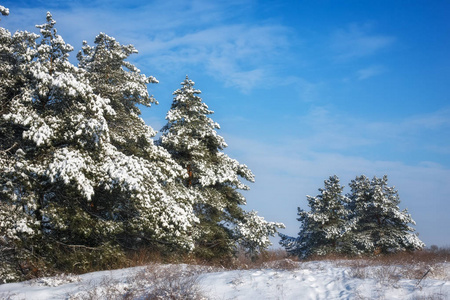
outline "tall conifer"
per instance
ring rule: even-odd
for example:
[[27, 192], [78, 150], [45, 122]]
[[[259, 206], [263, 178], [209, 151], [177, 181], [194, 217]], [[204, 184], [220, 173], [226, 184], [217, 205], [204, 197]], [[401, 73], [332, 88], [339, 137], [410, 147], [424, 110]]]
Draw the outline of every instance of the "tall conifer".
[[199, 96], [200, 90], [194, 89], [194, 82], [187, 77], [182, 83], [182, 87], [174, 92], [175, 97], [166, 118], [168, 122], [163, 128], [160, 143], [184, 169], [187, 176], [184, 179], [184, 185], [196, 193], [195, 213], [200, 220], [196, 233], [196, 250], [199, 255], [207, 257], [213, 257], [230, 255], [238, 242], [251, 252], [256, 252], [267, 247], [270, 243], [266, 236], [273, 235], [282, 224], [268, 222], [262, 219], [255, 219], [256, 214], [252, 212], [246, 213], [241, 206], [246, 205], [246, 199], [238, 190], [249, 190], [248, 186], [241, 182], [241, 178], [253, 183], [254, 176], [248, 167], [231, 158], [221, 151], [227, 146], [224, 140], [216, 131], [221, 127], [208, 116], [213, 113]]

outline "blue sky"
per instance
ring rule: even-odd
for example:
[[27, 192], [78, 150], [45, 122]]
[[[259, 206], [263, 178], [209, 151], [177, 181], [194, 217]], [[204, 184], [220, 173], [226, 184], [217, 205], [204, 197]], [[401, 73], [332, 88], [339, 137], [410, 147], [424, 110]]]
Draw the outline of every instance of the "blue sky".
[[148, 88], [161, 104], [142, 111], [146, 123], [158, 131], [165, 123], [164, 117], [172, 102], [172, 95], [186, 75], [196, 82], [204, 100], [215, 113], [212, 118], [221, 125], [220, 135], [224, 136], [229, 146], [226, 151], [230, 156], [249, 166], [256, 176], [256, 183], [250, 185], [251, 191], [245, 192], [249, 209], [255, 209], [268, 220], [283, 222], [288, 226], [284, 233], [296, 236], [300, 225], [296, 218], [297, 206], [307, 209], [306, 195], [316, 195], [324, 180], [336, 173], [345, 186], [358, 175], [364, 174], [370, 177], [388, 175], [390, 181], [399, 191], [402, 208], [407, 208], [416, 222], [420, 238], [428, 245], [449, 246], [450, 242], [450, 54], [450, 2], [442, 0], [424, 1], [324, 1], [209, 1], [205, 0], [195, 1], [44, 1], [0, 0], [0, 4], [10, 9], [10, 16], [1, 18], [0, 24], [13, 32], [17, 29], [35, 31], [34, 25], [45, 23], [45, 13], [50, 10], [56, 22], [59, 34], [76, 49], [72, 56], [72, 62], [84, 39], [92, 46], [95, 35], [103, 31], [124, 44], [134, 44], [140, 53], [131, 59], [145, 74], [154, 76], [161, 82]]

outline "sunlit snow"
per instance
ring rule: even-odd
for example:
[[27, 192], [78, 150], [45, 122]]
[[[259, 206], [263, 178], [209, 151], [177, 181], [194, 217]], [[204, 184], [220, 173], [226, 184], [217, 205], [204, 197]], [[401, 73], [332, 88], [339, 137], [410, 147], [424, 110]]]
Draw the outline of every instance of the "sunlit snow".
[[[450, 263], [440, 264], [440, 270], [423, 279], [409, 279], [405, 276], [389, 276], [395, 269], [399, 270], [403, 266], [389, 266], [385, 268], [378, 266], [364, 267], [357, 269], [338, 261], [319, 261], [321, 262], [293, 263], [288, 269], [268, 268], [245, 270], [220, 270], [203, 267], [196, 281], [203, 299], [303, 299], [408, 299], [446, 299], [450, 294], [450, 284], [448, 280], [450, 273]], [[136, 289], [134, 299], [144, 299], [146, 294], [152, 290], [151, 281], [143, 279], [145, 272], [151, 272], [154, 268], [137, 267], [135, 268], [98, 272], [81, 275], [66, 275], [49, 278], [42, 278], [20, 283], [13, 283], [0, 285], [0, 298], [5, 297], [12, 300], [17, 299], [49, 300], [54, 299], [86, 299], [90, 295], [95, 295], [97, 299], [108, 299], [112, 292], [118, 298]], [[191, 267], [183, 264], [175, 267], [184, 270]], [[147, 277], [152, 275], [147, 273]]]

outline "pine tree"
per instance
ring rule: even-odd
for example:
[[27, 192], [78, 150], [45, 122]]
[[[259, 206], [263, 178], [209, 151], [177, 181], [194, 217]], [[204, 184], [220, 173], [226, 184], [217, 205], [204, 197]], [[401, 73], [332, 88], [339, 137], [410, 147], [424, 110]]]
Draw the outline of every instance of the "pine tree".
[[[16, 32], [13, 36], [5, 28], [0, 28], [0, 187], [0, 284], [5, 282], [14, 281], [20, 279], [22, 270], [27, 267], [23, 264], [32, 258], [32, 247], [35, 237], [39, 235], [39, 225], [30, 209], [36, 208], [35, 194], [32, 188], [33, 184], [27, 175], [29, 171], [23, 149], [29, 147], [29, 143], [21, 138], [25, 129], [19, 124], [9, 121], [8, 117], [14, 108], [14, 100], [21, 96], [22, 90], [22, 83], [26, 81], [27, 75], [25, 65], [31, 61], [36, 51], [35, 42], [37, 35], [26, 32]], [[10, 13], [7, 8], [0, 6], [0, 13], [5, 16]]]
[[357, 252], [370, 254], [385, 253], [407, 250], [416, 250], [424, 247], [423, 243], [414, 232], [415, 230], [407, 224], [416, 224], [406, 209], [400, 212], [399, 205], [400, 201], [398, 193], [394, 187], [387, 186], [388, 180], [386, 175], [381, 178], [374, 177], [371, 181], [363, 175], [358, 177], [350, 183], [351, 191], [349, 195], [350, 200], [348, 207], [351, 212], [351, 218], [356, 227], [355, 228], [352, 239]]
[[[56, 254], [57, 247], [64, 246], [70, 252], [76, 248], [85, 249], [96, 246], [98, 251], [109, 248], [107, 243], [103, 244], [118, 227], [114, 222], [89, 213], [89, 208], [95, 188], [100, 184], [96, 180], [95, 170], [99, 168], [98, 155], [108, 141], [108, 130], [104, 114], [113, 113], [106, 100], [94, 94], [83, 73], [68, 61], [69, 53], [73, 48], [58, 35], [51, 14], [47, 12], [47, 23], [35, 27], [40, 29], [41, 36], [24, 32], [19, 32], [14, 35], [11, 41], [12, 48], [9, 57], [14, 70], [13, 85], [2, 82], [2, 87], [7, 86], [7, 93], [2, 93], [2, 103], [6, 104], [2, 109], [1, 130], [9, 148], [4, 150], [7, 162], [2, 178], [5, 187], [2, 192], [6, 195], [2, 211], [19, 211], [29, 219], [27, 224], [16, 219], [9, 222], [10, 226], [26, 229], [27, 237], [22, 239], [20, 249], [28, 249], [36, 255], [49, 258]], [[26, 274], [28, 268], [19, 265], [22, 273]], [[2, 81], [9, 79], [2, 74]], [[34, 226], [23, 227], [29, 223]], [[47, 255], [52, 250], [52, 256]]]
[[304, 258], [314, 255], [326, 255], [332, 253], [341, 253], [347, 251], [347, 245], [345, 236], [348, 232], [349, 228], [347, 226], [348, 212], [345, 208], [345, 204], [349, 201], [346, 197], [342, 195], [343, 187], [339, 183], [339, 178], [335, 175], [324, 181], [324, 188], [319, 188], [320, 194], [315, 197], [307, 196], [308, 204], [310, 211], [306, 211], [298, 207], [299, 220], [302, 225], [298, 237], [294, 238], [286, 235], [280, 234], [281, 238], [280, 244], [291, 254]]
[[[130, 127], [136, 126], [142, 133], [131, 148], [120, 147], [120, 142], [110, 136], [120, 131], [110, 134], [109, 123], [120, 109], [119, 100], [102, 97], [101, 92], [89, 83], [89, 71], [73, 66], [68, 59], [71, 48], [57, 33], [52, 15], [47, 12], [47, 23], [38, 26], [41, 36], [24, 32], [17, 32], [12, 36], [2, 28], [0, 32], [1, 75], [0, 162], [1, 200], [0, 243], [7, 249], [14, 247], [47, 259], [58, 267], [72, 267], [75, 263], [70, 259], [77, 259], [80, 269], [87, 263], [113, 266], [122, 253], [118, 246], [131, 246], [140, 241], [168, 244], [190, 250], [193, 246], [192, 227], [197, 220], [193, 212], [191, 192], [177, 183], [177, 178], [182, 176], [182, 170], [164, 149], [153, 145], [150, 128], [142, 126], [143, 122], [129, 123]], [[25, 275], [26, 268], [20, 265], [20, 255], [13, 253], [10, 257], [14, 265], [8, 264], [7, 268], [17, 270]], [[137, 145], [143, 138], [145, 146], [139, 150]]]
[[[193, 248], [190, 226], [198, 221], [192, 212], [192, 204], [193, 198], [189, 190], [175, 179], [185, 176], [180, 166], [173, 160], [168, 152], [163, 148], [154, 144], [153, 137], [157, 133], [140, 118], [140, 111], [138, 105], [150, 106], [157, 101], [148, 93], [147, 84], [159, 82], [152, 76], [146, 77], [138, 68], [126, 60], [131, 55], [138, 52], [132, 45], [122, 45], [113, 38], [101, 32], [96, 38], [93, 47], [83, 41], [83, 50], [78, 53], [79, 67], [86, 71], [86, 75], [95, 93], [110, 100], [110, 105], [115, 113], [106, 117], [112, 146], [126, 156], [138, 160], [135, 164], [138, 169], [132, 172], [138, 172], [139, 169], [148, 171], [148, 179], [141, 182], [147, 187], [141, 191], [151, 199], [137, 198], [133, 204], [134, 208], [126, 208], [127, 213], [135, 209], [142, 218], [136, 218], [132, 215], [128, 216], [129, 227], [122, 239], [129, 239], [128, 243], [136, 244], [136, 240], [130, 239], [133, 235], [143, 241], [167, 243], [178, 245], [182, 244], [186, 248]], [[102, 197], [98, 196], [94, 202], [96, 207], [110, 207], [109, 194]], [[115, 197], [115, 206], [122, 202]], [[127, 203], [129, 195], [122, 200]], [[146, 232], [149, 234], [136, 234]]]
[[271, 245], [266, 236], [273, 235], [282, 224], [266, 222], [262, 219], [258, 219], [254, 212], [247, 213], [240, 206], [246, 204], [245, 197], [237, 190], [249, 190], [248, 186], [241, 182], [240, 178], [253, 182], [254, 176], [247, 166], [240, 163], [221, 152], [227, 145], [224, 140], [216, 131], [221, 127], [208, 116], [213, 113], [198, 95], [202, 92], [193, 88], [195, 83], [186, 76], [185, 80], [181, 83], [182, 87], [174, 92], [175, 97], [166, 118], [168, 122], [162, 129], [160, 143], [184, 169], [187, 176], [184, 180], [184, 185], [196, 193], [195, 212], [200, 221], [196, 236], [196, 253], [201, 256], [210, 258], [230, 255], [234, 250], [237, 242], [244, 246], [250, 251], [256, 252]]
[[363, 175], [358, 177], [350, 183], [351, 192], [347, 196], [342, 196], [343, 187], [339, 185], [339, 180], [336, 175], [325, 181], [325, 188], [318, 190], [322, 193], [315, 197], [306, 196], [311, 211], [307, 212], [299, 208], [298, 219], [302, 224], [298, 238], [280, 234], [281, 238], [280, 244], [290, 253], [305, 259], [312, 255], [326, 255], [332, 253], [339, 253], [351, 255], [387, 253], [400, 251], [422, 249], [424, 245], [408, 224], [415, 224], [407, 210], [400, 211], [398, 205], [400, 201], [397, 191], [392, 187], [387, 186], [387, 176], [380, 178], [374, 177], [371, 181]]
[[147, 84], [159, 82], [152, 76], [148, 77], [141, 73], [138, 68], [126, 60], [129, 56], [138, 52], [133, 45], [122, 45], [113, 38], [101, 32], [95, 39], [95, 47], [90, 46], [84, 40], [82, 50], [78, 53], [79, 67], [85, 70], [91, 85], [95, 93], [110, 100], [110, 104], [116, 113], [106, 117], [110, 131], [110, 135], [111, 143], [122, 152], [129, 154], [142, 155], [149, 146], [154, 144], [151, 138], [157, 133], [149, 126], [145, 125], [144, 121], [139, 117], [140, 113], [139, 105], [150, 107], [152, 103], [157, 103], [153, 96], [148, 94]]

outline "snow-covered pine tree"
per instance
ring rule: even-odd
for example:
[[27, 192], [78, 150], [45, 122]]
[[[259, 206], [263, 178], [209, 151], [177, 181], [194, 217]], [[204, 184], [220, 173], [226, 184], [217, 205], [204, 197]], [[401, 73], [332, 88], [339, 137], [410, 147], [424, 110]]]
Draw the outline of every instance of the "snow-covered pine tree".
[[[190, 191], [171, 187], [182, 172], [182, 168], [172, 161], [170, 169], [166, 162], [171, 160], [170, 155], [160, 147], [155, 147], [149, 140], [149, 154], [155, 161], [119, 150], [111, 141], [107, 118], [116, 114], [108, 99], [98, 95], [89, 83], [87, 71], [73, 66], [67, 59], [72, 48], [57, 34], [53, 17], [48, 13], [46, 23], [38, 26], [42, 37], [25, 32], [17, 32], [12, 36], [5, 30], [1, 29], [1, 103], [0, 138], [2, 142], [0, 150], [1, 170], [1, 215], [9, 217], [0, 219], [0, 241], [10, 247], [12, 241], [16, 241], [35, 255], [40, 255], [61, 266], [74, 266], [73, 261], [63, 259], [76, 257], [81, 268], [86, 264], [114, 264], [122, 251], [115, 246], [140, 239], [147, 239], [175, 245], [189, 249], [193, 248], [192, 226], [197, 220], [193, 212]], [[64, 255], [57, 256], [59, 248], [64, 251]], [[14, 268], [25, 272], [25, 266]], [[150, 130], [140, 128], [146, 133]]]
[[[36, 50], [35, 41], [38, 36], [27, 32], [17, 32], [12, 36], [8, 30], [0, 27], [0, 284], [11, 281], [15, 281], [21, 278], [21, 270], [28, 268], [25, 264], [32, 256], [32, 247], [40, 231], [39, 225], [31, 211], [36, 205], [35, 199], [36, 195], [32, 188], [33, 184], [27, 175], [28, 169], [23, 149], [30, 145], [21, 138], [25, 128], [7, 120], [7, 116], [12, 112], [14, 100], [21, 96], [22, 90], [22, 83], [26, 81], [27, 75], [25, 65], [31, 61]], [[0, 13], [5, 16], [9, 14], [9, 10], [0, 5]]]
[[400, 199], [398, 193], [395, 188], [388, 186], [388, 179], [386, 175], [381, 178], [374, 177], [371, 181], [364, 175], [358, 177], [350, 183], [351, 192], [348, 196], [350, 200], [347, 208], [351, 211], [351, 220], [355, 227], [352, 234], [352, 240], [356, 249], [357, 253], [373, 254], [422, 249], [424, 244], [413, 231], [415, 231], [409, 224], [416, 224], [407, 210], [400, 211], [399, 207]]
[[[114, 223], [89, 215], [86, 210], [92, 197], [96, 183], [94, 173], [97, 159], [96, 155], [102, 144], [108, 140], [108, 133], [104, 115], [108, 112], [113, 113], [106, 100], [95, 95], [81, 72], [68, 61], [69, 52], [73, 49], [56, 33], [55, 22], [50, 13], [47, 13], [47, 22], [36, 27], [40, 29], [41, 37], [25, 32], [17, 32], [11, 37], [14, 85], [7, 85], [8, 93], [2, 93], [2, 103], [6, 103], [4, 112], [1, 116], [1, 131], [5, 133], [8, 147], [5, 153], [8, 170], [2, 173], [3, 193], [9, 201], [2, 202], [5, 212], [16, 210], [26, 215], [33, 227], [25, 227], [26, 223], [12, 219], [6, 224], [27, 230], [27, 238], [22, 240], [21, 249], [32, 250], [35, 257], [41, 256], [51, 260], [58, 253], [57, 249], [62, 245], [70, 252], [75, 249], [71, 245], [77, 245], [77, 250], [100, 246], [96, 250], [107, 249], [101, 244], [117, 227]], [[26, 275], [30, 267], [20, 265], [16, 269]], [[8, 79], [2, 73], [2, 81]]]
[[301, 228], [298, 237], [290, 237], [280, 233], [280, 244], [291, 254], [299, 256], [301, 258], [306, 258], [312, 255], [326, 255], [332, 253], [342, 253], [347, 251], [347, 242], [345, 236], [350, 229], [347, 225], [348, 213], [344, 205], [349, 201], [342, 193], [344, 187], [340, 185], [340, 179], [335, 175], [324, 181], [324, 188], [319, 188], [320, 194], [314, 197], [307, 196], [308, 204], [310, 211], [306, 211], [298, 207], [298, 213], [299, 217], [298, 219], [301, 223]]
[[224, 140], [216, 131], [221, 127], [208, 116], [213, 113], [199, 96], [201, 92], [194, 88], [194, 82], [187, 77], [182, 83], [182, 87], [174, 92], [175, 97], [166, 118], [168, 122], [162, 129], [160, 143], [184, 169], [187, 175], [184, 179], [184, 185], [196, 193], [195, 213], [201, 221], [196, 232], [196, 255], [209, 258], [227, 256], [233, 254], [237, 242], [253, 253], [269, 247], [270, 243], [267, 237], [275, 234], [278, 228], [282, 228], [284, 224], [268, 222], [257, 216], [255, 212], [245, 212], [241, 206], [246, 204], [245, 198], [238, 190], [249, 190], [248, 186], [241, 182], [241, 178], [253, 182], [254, 176], [247, 166], [233, 159], [221, 152], [227, 145]]
[[[189, 249], [193, 247], [192, 240], [189, 233], [191, 225], [197, 222], [197, 218], [193, 214], [193, 197], [191, 192], [177, 179], [186, 176], [182, 169], [165, 149], [156, 145], [152, 139], [156, 133], [140, 116], [139, 105], [149, 106], [157, 101], [148, 93], [147, 84], [159, 82], [152, 76], [146, 77], [138, 68], [126, 60], [131, 55], [138, 52], [133, 45], [122, 45], [112, 37], [100, 32], [94, 42], [96, 46], [89, 46], [87, 42], [83, 42], [83, 47], [77, 56], [80, 68], [86, 71], [86, 75], [95, 93], [110, 100], [110, 105], [115, 113], [105, 117], [108, 125], [111, 144], [124, 155], [136, 160], [134, 164], [137, 169], [132, 172], [139, 172], [140, 168], [149, 172], [146, 176], [152, 176], [142, 183], [147, 187], [143, 190], [152, 200], [136, 199], [132, 206], [126, 209], [129, 228], [121, 239], [126, 240], [129, 245], [135, 247], [137, 242], [136, 238], [145, 243], [151, 243], [160, 242], [166, 244], [178, 245], [182, 244]], [[116, 197], [113, 204], [109, 199], [112, 195], [101, 197], [99, 193], [93, 202], [96, 208], [100, 207], [121, 206], [125, 207], [129, 200], [129, 195], [122, 199]], [[129, 218], [135, 214], [141, 215], [141, 218]]]
[[141, 105], [150, 107], [152, 103], [157, 103], [153, 96], [148, 94], [147, 84], [159, 82], [152, 76], [148, 77], [141, 73], [138, 68], [126, 60], [131, 55], [138, 52], [133, 45], [122, 45], [112, 37], [109, 36], [104, 33], [100, 33], [95, 39], [95, 46], [90, 46], [84, 40], [82, 50], [78, 53], [79, 67], [85, 70], [95, 93], [110, 100], [110, 104], [116, 114], [106, 117], [109, 126], [111, 142], [118, 149], [128, 154], [142, 154], [154, 142], [150, 139], [155, 136], [155, 131], [149, 126], [145, 125], [143, 120], [139, 116], [141, 112], [137, 105]]

